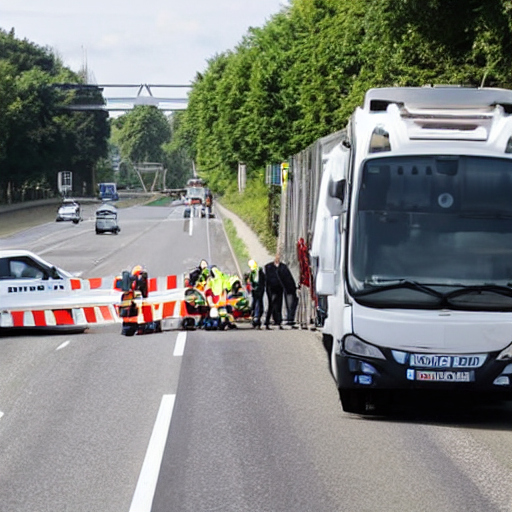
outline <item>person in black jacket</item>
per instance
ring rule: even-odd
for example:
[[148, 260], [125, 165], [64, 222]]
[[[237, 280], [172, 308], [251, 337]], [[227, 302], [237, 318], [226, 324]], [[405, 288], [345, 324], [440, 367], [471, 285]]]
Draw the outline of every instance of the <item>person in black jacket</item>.
[[247, 282], [250, 287], [252, 298], [252, 326], [259, 329], [261, 326], [261, 316], [262, 318], [264, 308], [263, 301], [265, 290], [265, 274], [263, 270], [252, 258], [248, 263], [251, 272], [247, 276]]
[[298, 302], [297, 293], [296, 294], [297, 287], [294, 279], [288, 267], [280, 261], [280, 254], [278, 253], [273, 261], [265, 265], [266, 287], [268, 302], [268, 306], [265, 324], [266, 329], [270, 329], [270, 320], [273, 319], [275, 325], [282, 329], [282, 316], [283, 294], [286, 300], [287, 316], [287, 324], [292, 327], [295, 325], [295, 314]]

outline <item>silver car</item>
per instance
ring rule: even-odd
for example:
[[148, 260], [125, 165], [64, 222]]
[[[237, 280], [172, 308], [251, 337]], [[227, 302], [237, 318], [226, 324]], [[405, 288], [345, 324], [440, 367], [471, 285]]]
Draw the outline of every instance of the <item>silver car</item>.
[[80, 223], [81, 217], [81, 208], [79, 203], [72, 199], [64, 199], [63, 203], [59, 208], [57, 213], [56, 222], [65, 221], [71, 221], [76, 224]]

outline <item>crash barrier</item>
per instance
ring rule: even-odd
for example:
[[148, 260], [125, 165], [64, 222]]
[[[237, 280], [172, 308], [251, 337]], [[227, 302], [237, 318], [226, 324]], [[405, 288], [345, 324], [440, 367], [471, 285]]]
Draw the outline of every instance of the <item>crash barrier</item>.
[[100, 306], [94, 306], [75, 308], [45, 309], [35, 310], [4, 311], [0, 312], [0, 328], [56, 327], [65, 326], [82, 326], [86, 327], [90, 324], [105, 324], [119, 322], [119, 318], [114, 305], [102, 305]]
[[[122, 293], [120, 277], [113, 277], [84, 279], [71, 277], [69, 289], [72, 293], [67, 300], [69, 307], [59, 305], [47, 307], [41, 304], [30, 306], [21, 305], [0, 311], [0, 328], [20, 328], [75, 327], [122, 322], [121, 307]], [[181, 328], [183, 318], [191, 315], [186, 309], [184, 298], [184, 290], [183, 277], [175, 275], [147, 279], [147, 291], [154, 296], [137, 300], [137, 305], [140, 310], [140, 320], [145, 323], [159, 321], [163, 330], [177, 329]], [[86, 305], [73, 304], [72, 302], [91, 303]]]

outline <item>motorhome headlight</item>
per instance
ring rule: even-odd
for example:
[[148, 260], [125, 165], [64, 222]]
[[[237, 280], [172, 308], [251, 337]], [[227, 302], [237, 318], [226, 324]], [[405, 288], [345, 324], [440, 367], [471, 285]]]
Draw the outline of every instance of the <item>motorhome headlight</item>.
[[500, 353], [497, 357], [497, 360], [508, 360], [512, 359], [512, 344], [511, 344], [502, 351]]
[[354, 335], [349, 335], [344, 338], [344, 347], [345, 351], [353, 355], [360, 356], [365, 358], [384, 359], [386, 358], [381, 351], [377, 347], [366, 342]]

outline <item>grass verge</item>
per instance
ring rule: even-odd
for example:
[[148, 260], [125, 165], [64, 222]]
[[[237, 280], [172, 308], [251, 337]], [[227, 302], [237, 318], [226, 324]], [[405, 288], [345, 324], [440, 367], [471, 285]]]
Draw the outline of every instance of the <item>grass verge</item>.
[[241, 269], [245, 268], [247, 262], [249, 258], [249, 256], [247, 248], [243, 241], [238, 237], [235, 225], [230, 219], [223, 219], [223, 221], [227, 236], [233, 250], [239, 266]]
[[269, 220], [269, 195], [268, 188], [265, 184], [263, 174], [255, 176], [248, 180], [246, 188], [243, 193], [239, 193], [236, 184], [232, 186], [224, 193], [219, 202], [227, 208], [238, 215], [256, 234], [261, 242], [271, 254], [275, 253], [277, 242], [277, 238], [272, 233]]

